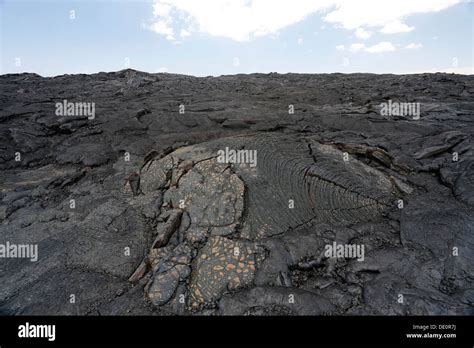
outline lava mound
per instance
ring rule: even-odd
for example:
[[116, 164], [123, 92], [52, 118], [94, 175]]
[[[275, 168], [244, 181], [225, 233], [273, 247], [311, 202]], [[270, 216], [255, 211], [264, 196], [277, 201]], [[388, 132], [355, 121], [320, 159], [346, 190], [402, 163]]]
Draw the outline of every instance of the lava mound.
[[[145, 290], [148, 299], [156, 306], [165, 306], [174, 313], [201, 310], [214, 306], [226, 293], [261, 286], [273, 286], [275, 280], [291, 288], [292, 281], [286, 272], [272, 271], [261, 267], [272, 252], [271, 241], [291, 231], [310, 228], [315, 225], [347, 226], [360, 222], [377, 220], [394, 202], [392, 182], [386, 175], [331, 145], [321, 144], [311, 138], [266, 133], [225, 138], [210, 142], [181, 148], [163, 157], [151, 159], [143, 165], [140, 174], [138, 204], [156, 230], [149, 252], [130, 280], [134, 282], [144, 278], [147, 283]], [[223, 160], [219, 158], [224, 151], [242, 154], [241, 159], [252, 158], [243, 154], [254, 154], [254, 163], [239, 163], [235, 160]], [[313, 233], [316, 238], [313, 254], [320, 253], [327, 239], [323, 231], [316, 228]]]

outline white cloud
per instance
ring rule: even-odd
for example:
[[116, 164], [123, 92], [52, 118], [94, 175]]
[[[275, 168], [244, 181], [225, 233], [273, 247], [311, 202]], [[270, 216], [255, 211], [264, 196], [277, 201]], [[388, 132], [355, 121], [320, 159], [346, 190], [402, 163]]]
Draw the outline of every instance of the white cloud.
[[383, 28], [379, 31], [385, 34], [392, 34], [396, 33], [409, 32], [415, 29], [414, 27], [411, 27], [399, 21], [395, 20], [395, 21], [390, 22], [383, 26]]
[[176, 25], [184, 26], [190, 32], [196, 31], [215, 36], [226, 37], [238, 41], [246, 41], [256, 37], [274, 34], [280, 30], [303, 20], [313, 13], [326, 9], [334, 4], [334, 0], [292, 0], [291, 2], [283, 0], [225, 0], [218, 3], [214, 0], [155, 0], [153, 5], [155, 20], [159, 21], [173, 19]]
[[167, 19], [165, 20], [158, 20], [157, 22], [153, 23], [151, 27], [153, 31], [164, 36], [169, 40], [174, 40], [174, 31], [170, 24], [171, 24], [171, 19]]
[[[393, 52], [398, 49], [390, 42], [385, 41], [371, 46], [367, 46], [362, 43], [354, 43], [349, 46], [349, 51], [355, 53], [359, 52], [374, 53], [382, 53]], [[411, 43], [403, 47], [404, 49], [415, 50], [420, 49], [424, 46], [420, 43]], [[344, 50], [344, 45], [335, 46], [337, 50]]]
[[190, 32], [185, 29], [181, 29], [180, 36], [181, 38], [185, 38], [191, 35]]
[[365, 44], [361, 43], [353, 43], [349, 48], [350, 51], [354, 53], [360, 52], [375, 53], [381, 53], [392, 52], [396, 50], [396, 48], [392, 43], [388, 42], [380, 42], [380, 43], [367, 47]]
[[410, 15], [423, 13], [438, 12], [459, 3], [462, 0], [377, 0], [335, 0], [336, 8], [328, 13], [324, 18], [325, 21], [332, 23], [349, 30], [356, 30], [357, 28], [366, 27], [381, 28], [381, 33], [386, 33], [405, 32], [414, 29], [403, 23], [404, 19]]
[[158, 70], [159, 73], [166, 73], [168, 72], [168, 68], [166, 67], [160, 67]]
[[237, 57], [236, 56], [233, 60], [233, 66], [235, 67], [239, 67], [240, 65], [240, 59]]
[[303, 38], [298, 38], [297, 42], [299, 46], [300, 45], [304, 43], [304, 42]]
[[366, 51], [369, 53], [379, 53], [392, 52], [396, 50], [395, 46], [392, 43], [388, 42], [381, 42], [373, 46], [367, 48]]
[[[371, 34], [367, 29], [372, 28], [386, 34], [411, 31], [415, 28], [404, 23], [405, 19], [411, 15], [441, 11], [460, 2], [461, 0], [311, 0], [223, 0], [217, 3], [216, 0], [154, 0], [153, 7], [154, 23], [149, 27], [156, 32], [170, 40], [174, 40], [174, 33], [184, 29], [187, 33], [200, 32], [214, 36], [225, 37], [237, 41], [247, 41], [253, 38], [275, 34], [285, 28], [301, 21], [316, 13], [322, 13], [324, 21], [344, 29], [353, 30], [359, 39], [367, 39]], [[324, 24], [321, 29], [325, 28]]]
[[420, 43], [411, 43], [407, 45], [406, 44], [405, 49], [415, 50], [420, 49], [424, 46]]
[[365, 45], [361, 43], [352, 43], [349, 49], [352, 52], [358, 52], [366, 49]]
[[355, 32], [355, 34], [357, 38], [365, 40], [371, 37], [372, 33], [363, 29], [364, 28], [357, 28]]
[[340, 51], [344, 51], [345, 50], [345, 46], [343, 45], [337, 45], [336, 48], [336, 50]]
[[171, 5], [164, 3], [159, 2], [155, 2], [153, 6], [153, 15], [156, 17], [168, 17], [172, 8]]

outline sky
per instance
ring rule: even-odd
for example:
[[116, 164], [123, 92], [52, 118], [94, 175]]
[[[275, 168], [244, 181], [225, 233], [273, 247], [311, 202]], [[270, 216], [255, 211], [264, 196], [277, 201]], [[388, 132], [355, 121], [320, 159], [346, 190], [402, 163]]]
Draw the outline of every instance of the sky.
[[153, 73], [164, 72], [202, 76], [247, 73], [291, 72], [296, 73], [368, 72], [373, 73], [396, 73], [447, 72], [474, 74], [474, 2], [463, 0], [151, 0], [86, 0], [82, 1], [52, 0], [0, 0], [0, 74], [26, 72], [33, 72], [47, 77], [65, 74], [107, 72], [129, 68]]

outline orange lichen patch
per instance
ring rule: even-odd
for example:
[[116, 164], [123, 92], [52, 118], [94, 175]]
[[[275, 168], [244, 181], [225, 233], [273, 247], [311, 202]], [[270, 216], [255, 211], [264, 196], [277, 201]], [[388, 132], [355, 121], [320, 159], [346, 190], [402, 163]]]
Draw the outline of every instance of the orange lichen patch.
[[191, 260], [191, 257], [189, 256], [182, 255], [180, 256], [175, 256], [170, 259], [170, 261], [171, 261], [178, 264], [189, 264]]
[[[194, 271], [192, 275], [189, 289], [190, 293], [188, 304], [190, 308], [198, 308], [206, 303], [210, 303], [219, 299], [223, 292], [228, 289], [232, 290], [252, 283], [254, 276], [256, 259], [262, 259], [262, 251], [255, 243], [241, 241], [231, 240], [224, 237], [216, 236], [211, 236], [200, 253], [207, 255], [207, 258], [198, 257], [193, 268], [199, 271]], [[239, 251], [237, 257], [234, 252], [237, 248]], [[250, 267], [252, 262], [253, 271]]]
[[151, 282], [147, 284], [146, 291], [148, 297], [151, 302], [156, 305], [161, 305], [165, 303], [170, 300], [174, 293], [177, 285], [180, 280], [182, 280], [188, 276], [190, 271], [188, 266], [182, 265], [178, 265], [165, 272], [159, 274], [155, 276]]
[[162, 260], [170, 255], [172, 249], [169, 247], [163, 247], [165, 248], [155, 249], [151, 249], [148, 255], [148, 261], [152, 269], [153, 269], [157, 268]]

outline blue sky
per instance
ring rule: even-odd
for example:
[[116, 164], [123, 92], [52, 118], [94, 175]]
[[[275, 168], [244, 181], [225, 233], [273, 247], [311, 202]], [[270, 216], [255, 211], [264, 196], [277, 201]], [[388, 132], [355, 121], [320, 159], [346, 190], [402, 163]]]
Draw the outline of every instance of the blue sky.
[[81, 1], [44, 1], [0, 0], [1, 24], [1, 73], [34, 72], [44, 76], [118, 70], [129, 68], [150, 72], [164, 71], [200, 76], [260, 72], [330, 73], [334, 72], [412, 73], [442, 71], [473, 74], [473, 34], [474, 6], [472, 2], [453, 0], [232, 0]]

